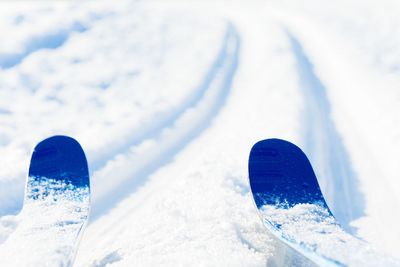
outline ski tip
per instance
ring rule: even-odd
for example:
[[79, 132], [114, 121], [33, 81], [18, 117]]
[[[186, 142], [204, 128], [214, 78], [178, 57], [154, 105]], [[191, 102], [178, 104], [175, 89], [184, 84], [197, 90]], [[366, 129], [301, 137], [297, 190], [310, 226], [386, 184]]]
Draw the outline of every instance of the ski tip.
[[87, 161], [83, 150], [79, 143], [74, 139], [67, 136], [57, 135], [48, 138], [42, 141], [34, 148], [29, 169], [29, 176], [38, 179], [42, 179], [43, 177], [57, 180], [61, 180], [69, 184], [80, 187], [89, 186], [89, 174]]
[[299, 147], [287, 141], [276, 138], [263, 140], [258, 142], [252, 147], [249, 158], [249, 175], [250, 185], [257, 207], [259, 208], [266, 204], [271, 205], [284, 205], [288, 207], [303, 203], [320, 203], [327, 207], [318, 183], [316, 176], [310, 163], [307, 157]]

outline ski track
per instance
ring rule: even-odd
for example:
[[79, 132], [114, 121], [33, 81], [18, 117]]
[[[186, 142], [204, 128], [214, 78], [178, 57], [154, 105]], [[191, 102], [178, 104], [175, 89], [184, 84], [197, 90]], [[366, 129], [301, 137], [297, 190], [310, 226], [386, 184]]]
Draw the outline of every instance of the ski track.
[[304, 148], [314, 166], [320, 183], [330, 207], [343, 228], [354, 235], [355, 231], [350, 225], [351, 221], [360, 218], [364, 216], [365, 202], [363, 194], [358, 190], [359, 186], [358, 178], [352, 168], [347, 151], [331, 117], [331, 108], [329, 100], [326, 94], [327, 90], [314, 71], [314, 68], [310, 60], [303, 50], [300, 42], [294, 35], [287, 31], [288, 35], [296, 61], [297, 72], [299, 76], [300, 84], [304, 99], [304, 109], [303, 113], [304, 129]]
[[119, 155], [129, 153], [130, 148], [138, 145], [146, 139], [157, 139], [163, 130], [170, 127], [178, 120], [181, 115], [198, 104], [203, 98], [212, 83], [215, 79], [219, 71], [219, 68], [223, 65], [226, 58], [226, 54], [227, 36], [224, 41], [225, 43], [217, 56], [215, 61], [198, 87], [191, 91], [192, 93], [183, 100], [179, 106], [168, 111], [163, 114], [159, 114], [158, 118], [153, 119], [149, 127], [145, 127], [132, 131], [132, 137], [125, 142], [114, 145], [108, 148], [106, 153], [96, 158], [96, 156], [91, 160], [90, 165], [93, 172], [99, 170], [105, 166], [108, 161], [112, 160]]
[[[215, 60], [198, 86], [178, 106], [157, 117], [149, 126], [134, 132], [131, 138], [120, 143], [115, 143], [104, 153], [99, 153], [89, 162], [93, 173], [93, 204], [91, 222], [106, 214], [119, 203], [147, 182], [150, 175], [172, 161], [176, 155], [208, 128], [213, 120], [224, 107], [231, 91], [234, 78], [239, 65], [241, 39], [235, 26], [228, 22], [222, 46]], [[310, 56], [305, 53], [301, 42], [289, 29], [285, 30], [295, 61], [295, 69], [299, 79], [299, 89], [303, 98], [304, 106], [300, 118], [303, 123], [302, 134], [304, 149], [313, 165], [328, 203], [336, 217], [346, 231], [354, 234], [355, 230], [349, 223], [365, 215], [365, 197], [359, 190], [359, 180], [354, 170], [346, 148], [331, 116], [331, 106], [327, 93], [328, 88], [320, 79], [315, 71]], [[20, 53], [0, 54], [0, 69], [6, 70], [15, 67], [31, 54], [44, 49], [58, 49], [66, 43], [72, 34], [85, 32], [89, 28], [78, 22], [74, 22], [69, 27], [35, 36], [28, 40], [24, 48]], [[307, 259], [295, 250], [275, 238], [277, 251], [268, 261], [268, 266], [278, 266], [294, 264], [307, 265]], [[121, 261], [123, 257], [117, 249], [112, 251], [95, 261], [91, 266], [102, 267]], [[257, 252], [257, 247], [243, 237], [239, 229], [237, 229], [238, 240], [244, 245]], [[9, 111], [0, 109], [0, 115]]]
[[[223, 46], [215, 62], [200, 87], [201, 89], [192, 100], [183, 105], [184, 109], [175, 120], [167, 120], [168, 124], [153, 133], [153, 139], [155, 144], [141, 153], [137, 154], [129, 152], [124, 154], [124, 159], [122, 165], [118, 163], [118, 159], [111, 163], [116, 163], [116, 167], [109, 168], [108, 164], [101, 170], [94, 174], [94, 181], [100, 180], [105, 182], [112, 177], [116, 177], [118, 172], [118, 181], [114, 180], [111, 188], [101, 184], [102, 188], [107, 188], [107, 191], [103, 191], [95, 196], [96, 192], [96, 188], [93, 189], [94, 195], [93, 208], [91, 217], [94, 221], [100, 216], [106, 213], [120, 201], [136, 190], [140, 186], [146, 182], [148, 176], [172, 160], [176, 154], [206, 129], [212, 120], [223, 106], [229, 94], [233, 80], [238, 64], [240, 41], [239, 36], [233, 25], [228, 24]], [[144, 162], [140, 162], [143, 157], [145, 158]], [[140, 161], [136, 165], [131, 163]], [[113, 191], [119, 194], [112, 194]], [[129, 150], [133, 151], [132, 146]]]
[[52, 50], [57, 49], [64, 45], [69, 38], [73, 33], [83, 33], [89, 29], [83, 24], [77, 21], [70, 25], [66, 28], [62, 28], [55, 31], [49, 31], [49, 32], [34, 36], [25, 42], [25, 45], [22, 51], [18, 53], [0, 54], [0, 68], [5, 69], [9, 69], [14, 67], [22, 62], [26, 58], [30, 55], [36, 52], [44, 49], [48, 49]]

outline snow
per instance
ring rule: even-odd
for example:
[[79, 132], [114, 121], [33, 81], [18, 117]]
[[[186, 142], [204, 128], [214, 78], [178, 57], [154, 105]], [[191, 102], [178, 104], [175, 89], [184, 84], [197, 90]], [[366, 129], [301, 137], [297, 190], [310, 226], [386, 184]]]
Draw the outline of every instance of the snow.
[[0, 8], [0, 133], [0, 252], [6, 250], [9, 239], [19, 231], [25, 179], [32, 149], [39, 141], [56, 134], [70, 135], [79, 141], [87, 154], [91, 173], [92, 201], [91, 218], [80, 245], [74, 266], [265, 266], [277, 251], [275, 242], [267, 232], [254, 207], [247, 179], [247, 160], [251, 145], [262, 139], [276, 137], [289, 140], [302, 148], [310, 158], [332, 211], [346, 229], [386, 253], [398, 258], [400, 188], [398, 154], [400, 147], [400, 51], [399, 3], [395, 0], [373, 1], [333, 1], [301, 0], [199, 3], [190, 1], [124, 1], [116, 5], [108, 1], [84, 2], [1, 2]]
[[304, 248], [311, 252], [315, 252], [324, 257], [315, 260], [320, 266], [344, 266], [399, 266], [400, 262], [393, 259], [384, 254], [378, 252], [370, 245], [346, 233], [336, 221], [334, 217], [330, 215], [328, 210], [320, 204], [298, 204], [292, 207], [288, 208], [277, 205], [264, 205], [261, 209], [261, 215], [266, 225], [280, 237], [288, 242], [293, 242], [299, 249]]

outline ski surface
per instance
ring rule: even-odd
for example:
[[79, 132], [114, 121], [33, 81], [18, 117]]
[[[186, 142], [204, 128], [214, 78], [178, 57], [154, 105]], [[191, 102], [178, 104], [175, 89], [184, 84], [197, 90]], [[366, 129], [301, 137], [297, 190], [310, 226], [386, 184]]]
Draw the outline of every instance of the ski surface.
[[[55, 136], [44, 140], [36, 146], [32, 155], [26, 186], [26, 191], [23, 208], [19, 216], [20, 223], [15, 231], [0, 248], [0, 266], [71, 266], [73, 262], [80, 238], [88, 219], [90, 204], [90, 188], [88, 167], [85, 155], [79, 143], [70, 137], [62, 136]], [[16, 258], [9, 259], [5, 255], [20, 255]]]
[[268, 139], [256, 143], [251, 150], [249, 160], [249, 175], [250, 185], [255, 204], [265, 225], [278, 245], [278, 250], [280, 254], [272, 259], [279, 262], [278, 266], [308, 266], [312, 265], [325, 266], [400, 266], [400, 262], [378, 252], [367, 243], [345, 232], [335, 219], [322, 194], [315, 174], [309, 161], [300, 148], [289, 142], [278, 139]]

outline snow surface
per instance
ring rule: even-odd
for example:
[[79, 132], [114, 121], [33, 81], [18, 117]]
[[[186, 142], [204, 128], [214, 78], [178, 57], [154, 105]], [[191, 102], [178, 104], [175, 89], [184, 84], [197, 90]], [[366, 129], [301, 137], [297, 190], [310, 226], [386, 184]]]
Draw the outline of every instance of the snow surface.
[[298, 204], [289, 208], [278, 205], [265, 205], [260, 208], [261, 215], [267, 227], [279, 237], [289, 243], [294, 243], [295, 247], [300, 250], [305, 249], [311, 254], [314, 252], [323, 257], [310, 256], [310, 258], [322, 266], [399, 266], [400, 262], [385, 255], [377, 251], [369, 244], [346, 233], [326, 208], [319, 204], [308, 204]]
[[346, 230], [369, 242], [386, 253], [399, 258], [400, 168], [398, 153], [400, 145], [400, 4], [397, 0], [371, 1], [285, 0], [203, 3], [187, 1], [119, 1], [118, 5], [112, 2], [99, 0], [95, 2], [0, 2], [0, 13], [0, 179], [0, 251], [7, 249], [7, 242], [19, 228], [18, 214], [22, 208], [24, 187], [31, 150], [40, 141], [54, 134], [69, 135], [77, 139], [85, 150], [89, 161], [93, 197], [91, 219], [82, 240], [74, 266], [265, 266], [277, 250], [258, 216], [249, 192], [247, 161], [251, 145], [262, 139], [276, 137], [289, 140], [302, 148], [310, 158], [330, 207]]

